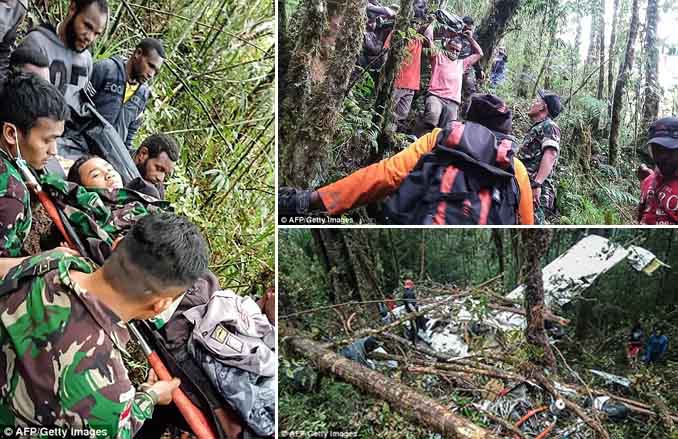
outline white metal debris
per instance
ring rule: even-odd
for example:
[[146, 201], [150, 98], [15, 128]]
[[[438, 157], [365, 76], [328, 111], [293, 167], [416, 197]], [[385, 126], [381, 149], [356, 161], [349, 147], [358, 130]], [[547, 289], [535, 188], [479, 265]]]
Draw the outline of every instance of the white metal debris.
[[[660, 266], [668, 266], [660, 261], [647, 249], [635, 246], [624, 247], [598, 235], [588, 235], [542, 269], [543, 275], [545, 303], [551, 308], [556, 308], [573, 300], [592, 284], [600, 276], [627, 258], [634, 269], [650, 273]], [[524, 329], [527, 321], [521, 314], [484, 308], [479, 314], [478, 309], [483, 308], [478, 300], [470, 298], [463, 298], [440, 306], [427, 315], [428, 320], [426, 328], [419, 328], [419, 336], [436, 351], [455, 356], [464, 356], [470, 351], [464, 339], [464, 328], [467, 323], [480, 321], [489, 327], [506, 331]], [[523, 301], [525, 286], [521, 284], [505, 297], [519, 302]], [[406, 314], [405, 306], [399, 306], [392, 311], [394, 317], [399, 318]], [[445, 296], [432, 298], [433, 301], [444, 300]]]
[[671, 267], [661, 261], [651, 252], [641, 247], [635, 246], [629, 246], [628, 248], [629, 252], [628, 259], [634, 269], [638, 271], [642, 271], [648, 275], [650, 275], [659, 268], [663, 266], [669, 268]]
[[[627, 249], [603, 237], [596, 235], [590, 235], [585, 237], [549, 264], [542, 270], [543, 275], [545, 302], [547, 306], [563, 305], [571, 301], [589, 287], [599, 276], [608, 271], [620, 262], [627, 258], [635, 270], [651, 273], [656, 267], [649, 272], [646, 270], [654, 264], [667, 265], [662, 263], [648, 250], [641, 247], [631, 246]], [[522, 301], [525, 287], [521, 285], [506, 296], [510, 299]]]
[[630, 379], [621, 376], [610, 374], [609, 373], [593, 369], [588, 369], [591, 373], [603, 379], [607, 383], [614, 383], [622, 386], [628, 388], [630, 387], [632, 383]]

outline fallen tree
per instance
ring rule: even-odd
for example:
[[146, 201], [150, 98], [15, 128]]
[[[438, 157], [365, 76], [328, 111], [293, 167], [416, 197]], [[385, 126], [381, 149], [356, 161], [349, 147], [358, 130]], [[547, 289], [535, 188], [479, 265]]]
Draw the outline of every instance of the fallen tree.
[[300, 337], [289, 337], [285, 341], [295, 352], [307, 358], [315, 363], [319, 369], [335, 374], [347, 382], [388, 402], [403, 415], [441, 434], [446, 438], [473, 439], [489, 439], [498, 437], [486, 430], [455, 414], [448, 409], [431, 398], [422, 394], [379, 373], [338, 355], [331, 351], [323, 348], [316, 342]]

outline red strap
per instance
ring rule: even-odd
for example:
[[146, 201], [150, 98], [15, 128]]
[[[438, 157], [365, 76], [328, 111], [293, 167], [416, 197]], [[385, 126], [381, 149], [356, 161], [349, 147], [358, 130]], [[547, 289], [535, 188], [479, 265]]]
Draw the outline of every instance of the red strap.
[[78, 249], [68, 233], [66, 231], [63, 223], [57, 211], [56, 207], [49, 197], [47, 193], [43, 191], [38, 191], [36, 195], [46, 212], [61, 233], [70, 248], [77, 251]]
[[[452, 188], [454, 182], [459, 171], [456, 167], [452, 166], [448, 166], [445, 171], [441, 180], [441, 186], [440, 190], [441, 194], [451, 193]], [[446, 224], [445, 219], [446, 202], [443, 200], [441, 200], [438, 205], [436, 214], [433, 219], [433, 224], [438, 225], [442, 225]]]
[[478, 194], [480, 201], [480, 215], [478, 224], [483, 225], [487, 224], [487, 220], [489, 212], [491, 205], [491, 197], [488, 189], [483, 189]]
[[496, 162], [499, 167], [504, 168], [509, 167], [510, 163], [508, 156], [512, 145], [511, 141], [507, 139], [503, 139], [498, 146], [496, 158]]
[[443, 145], [449, 147], [453, 148], [458, 145], [459, 145], [464, 131], [464, 125], [462, 122], [454, 121], [451, 124], [450, 131], [446, 139], [444, 140]]

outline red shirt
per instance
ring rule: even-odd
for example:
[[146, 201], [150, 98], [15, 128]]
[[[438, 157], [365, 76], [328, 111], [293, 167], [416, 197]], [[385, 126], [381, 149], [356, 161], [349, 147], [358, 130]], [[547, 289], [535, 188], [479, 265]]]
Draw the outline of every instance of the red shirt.
[[657, 169], [651, 174], [645, 178], [641, 184], [641, 197], [638, 214], [640, 223], [650, 225], [673, 225], [678, 224], [678, 177], [673, 177], [667, 180]]
[[[407, 50], [394, 85], [397, 88], [407, 89], [417, 91], [420, 89], [421, 54], [423, 46], [421, 36], [417, 36], [408, 43]], [[432, 39], [432, 26], [430, 26], [423, 32], [426, 38]], [[391, 41], [393, 34], [393, 30], [387, 38], [384, 45], [385, 48], [390, 48]]]
[[398, 75], [395, 82], [395, 87], [400, 88], [408, 89], [416, 91], [420, 89], [420, 78], [421, 62], [422, 44], [419, 39], [413, 39], [408, 45], [408, 50], [403, 61]]

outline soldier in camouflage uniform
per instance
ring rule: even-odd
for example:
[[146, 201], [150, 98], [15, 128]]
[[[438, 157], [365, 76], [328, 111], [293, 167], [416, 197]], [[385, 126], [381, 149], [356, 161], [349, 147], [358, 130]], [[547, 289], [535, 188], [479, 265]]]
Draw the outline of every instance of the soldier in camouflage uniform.
[[179, 381], [155, 381], [152, 377], [138, 392], [133, 388], [122, 360], [129, 335], [123, 323], [132, 319], [147, 319], [166, 308], [175, 297], [195, 282], [207, 269], [207, 247], [204, 239], [196, 227], [184, 219], [167, 212], [142, 218], [120, 242], [115, 251], [100, 269], [89, 260], [54, 251], [28, 258], [9, 272], [0, 290], [0, 367], [4, 373], [0, 374], [0, 425], [78, 427], [105, 430], [107, 437], [131, 438], [140, 428], [144, 421], [152, 416], [154, 405], [171, 403], [171, 393], [179, 385]]
[[533, 123], [522, 144], [519, 155], [526, 168], [529, 175], [533, 194], [535, 224], [544, 224], [547, 218], [555, 213], [556, 185], [554, 181], [555, 169], [560, 148], [560, 130], [554, 120], [560, 113], [562, 109], [559, 96], [553, 93], [541, 90], [533, 103], [528, 113]]
[[0, 257], [16, 257], [21, 255], [23, 242], [31, 227], [30, 196], [17, 164], [17, 158], [22, 157], [30, 168], [40, 172], [45, 166], [48, 159], [56, 154], [56, 139], [63, 133], [64, 122], [69, 116], [69, 111], [62, 96], [56, 88], [47, 82], [33, 75], [21, 75], [10, 79], [0, 94], [0, 125], [2, 129], [0, 137]]

